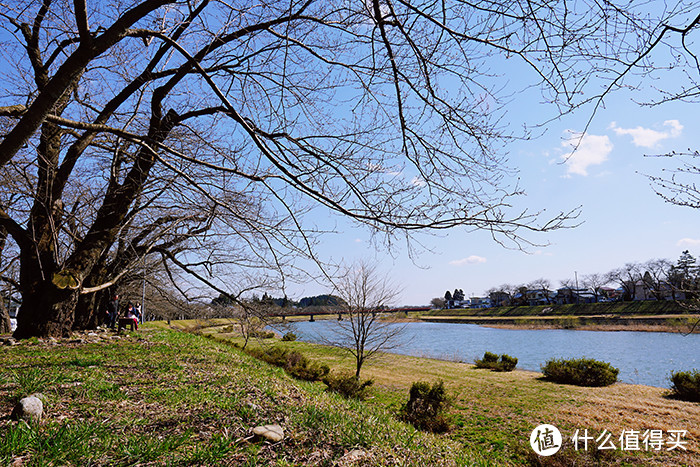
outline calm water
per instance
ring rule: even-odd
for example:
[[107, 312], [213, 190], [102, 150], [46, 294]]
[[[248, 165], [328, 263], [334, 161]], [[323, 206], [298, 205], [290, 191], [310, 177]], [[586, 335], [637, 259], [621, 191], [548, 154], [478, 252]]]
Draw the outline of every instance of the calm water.
[[[668, 377], [672, 371], [700, 369], [700, 334], [684, 336], [672, 333], [640, 332], [612, 332], [557, 330], [513, 330], [488, 328], [470, 324], [428, 323], [407, 323], [404, 336], [406, 342], [392, 352], [407, 355], [472, 362], [488, 351], [500, 354], [505, 353], [518, 358], [518, 369], [540, 371], [540, 366], [550, 358], [565, 358], [586, 357], [609, 362], [620, 370], [619, 380], [624, 382], [669, 388]], [[329, 335], [337, 322], [332, 320], [321, 320], [314, 322], [298, 322], [291, 325], [300, 340], [318, 343], [324, 335]]]

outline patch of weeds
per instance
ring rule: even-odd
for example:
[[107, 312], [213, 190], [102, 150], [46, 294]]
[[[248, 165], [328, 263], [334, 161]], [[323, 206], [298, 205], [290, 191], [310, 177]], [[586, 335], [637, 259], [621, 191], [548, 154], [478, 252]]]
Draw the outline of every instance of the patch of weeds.
[[330, 374], [324, 377], [322, 381], [327, 386], [327, 390], [339, 394], [347, 399], [355, 399], [364, 400], [368, 395], [369, 387], [373, 384], [373, 380], [361, 381], [356, 375], [349, 373], [341, 373], [339, 374]]
[[62, 424], [50, 424], [37, 428], [32, 428], [23, 423], [8, 425], [0, 442], [0, 459], [3, 465], [8, 465], [14, 457], [29, 455], [32, 460], [32, 464], [41, 465], [86, 465], [106, 454], [108, 444], [106, 440], [109, 434], [105, 426], [101, 424], [81, 421]]
[[402, 408], [400, 416], [401, 420], [410, 423], [420, 430], [438, 433], [445, 432], [450, 429], [450, 425], [444, 414], [449, 404], [449, 399], [445, 389], [443, 381], [438, 381], [431, 385], [426, 382], [414, 382], [409, 393], [409, 400]]
[[96, 382], [95, 389], [97, 396], [100, 400], [108, 400], [115, 401], [124, 400], [128, 399], [128, 395], [122, 390], [119, 384], [104, 381], [100, 382]]
[[284, 368], [287, 373], [296, 378], [307, 381], [318, 381], [329, 373], [330, 369], [327, 365], [321, 365], [311, 362], [302, 354], [296, 351], [292, 351], [279, 347], [272, 347], [267, 349], [250, 349], [245, 351], [252, 356], [275, 366]]
[[221, 434], [215, 434], [206, 444], [198, 443], [194, 450], [185, 460], [190, 465], [216, 465], [233, 451], [233, 447], [229, 438]]
[[62, 381], [61, 377], [44, 368], [38, 367], [25, 368], [20, 371], [14, 371], [11, 376], [11, 380], [17, 385], [15, 392], [15, 398], [19, 400], [23, 397], [40, 392], [45, 392], [50, 389], [52, 389]]
[[84, 368], [92, 367], [102, 365], [104, 362], [104, 358], [100, 356], [78, 356], [68, 361], [67, 360], [66, 365]]
[[30, 452], [34, 449], [34, 441], [37, 435], [36, 430], [25, 423], [13, 423], [6, 426], [0, 437], [0, 465], [9, 465], [14, 457], [26, 454]]
[[167, 435], [162, 438], [158, 437], [145, 436], [142, 434], [137, 434], [126, 436], [118, 445], [118, 457], [124, 458], [129, 463], [142, 463], [159, 461], [163, 461], [168, 455], [173, 453], [188, 441], [191, 436], [191, 430], [178, 435]]

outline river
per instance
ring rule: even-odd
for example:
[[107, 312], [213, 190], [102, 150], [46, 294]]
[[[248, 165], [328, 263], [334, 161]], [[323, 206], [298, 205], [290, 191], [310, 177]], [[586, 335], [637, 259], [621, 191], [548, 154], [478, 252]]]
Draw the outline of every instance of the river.
[[[471, 362], [482, 357], [485, 351], [501, 354], [507, 354], [518, 358], [518, 369], [540, 371], [540, 366], [552, 358], [572, 358], [585, 357], [605, 361], [620, 369], [618, 379], [623, 382], [661, 387], [670, 387], [669, 377], [672, 371], [686, 371], [700, 368], [700, 334], [684, 336], [676, 333], [620, 331], [534, 330], [521, 330], [489, 328], [471, 324], [412, 322], [406, 324], [401, 345], [390, 351], [399, 354], [448, 360]], [[289, 325], [301, 341], [320, 342], [324, 336], [330, 336], [338, 322], [332, 320], [320, 320], [313, 322], [296, 322]]]

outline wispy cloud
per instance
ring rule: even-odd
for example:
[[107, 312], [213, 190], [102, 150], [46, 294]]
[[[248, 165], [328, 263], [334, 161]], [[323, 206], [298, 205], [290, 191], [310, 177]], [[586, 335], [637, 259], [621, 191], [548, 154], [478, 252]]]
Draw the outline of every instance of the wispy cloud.
[[678, 241], [676, 245], [680, 247], [693, 247], [700, 246], [700, 239], [687, 238], [683, 238]]
[[477, 264], [484, 263], [488, 260], [483, 257], [475, 255], [471, 255], [471, 256], [464, 258], [456, 260], [450, 261], [449, 265], [462, 266], [469, 264]]
[[569, 137], [562, 142], [562, 146], [569, 150], [562, 157], [567, 167], [567, 176], [574, 174], [584, 176], [588, 176], [588, 168], [593, 165], [599, 165], [608, 160], [608, 156], [614, 148], [607, 135], [601, 135], [583, 134], [568, 130]]
[[662, 125], [668, 129], [661, 131], [639, 126], [632, 128], [619, 128], [615, 122], [610, 123], [610, 128], [618, 135], [630, 135], [634, 145], [638, 147], [651, 148], [656, 147], [660, 141], [670, 138], [674, 138], [680, 136], [684, 127], [679, 121], [675, 120], [665, 120]]
[[427, 183], [421, 178], [417, 177], [413, 177], [410, 183], [414, 186], [419, 187], [423, 187], [427, 185]]

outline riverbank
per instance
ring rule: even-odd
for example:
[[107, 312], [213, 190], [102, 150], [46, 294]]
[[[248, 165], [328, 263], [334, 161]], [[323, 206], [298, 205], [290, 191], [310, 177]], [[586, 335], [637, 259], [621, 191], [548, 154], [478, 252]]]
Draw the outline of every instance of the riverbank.
[[[509, 373], [498, 373], [475, 369], [473, 365], [457, 362], [390, 354], [384, 354], [380, 359], [363, 368], [363, 378], [373, 378], [372, 397], [366, 404], [395, 411], [405, 400], [411, 384], [416, 381], [444, 381], [453, 401], [450, 412], [456, 428], [446, 437], [460, 445], [463, 450], [480, 452], [489, 463], [497, 465], [532, 463], [538, 465], [542, 459], [533, 454], [528, 442], [531, 431], [540, 423], [549, 423], [558, 427], [565, 436], [563, 451], [552, 458], [554, 465], [605, 465], [616, 464], [639, 465], [693, 465], [700, 456], [700, 405], [667, 398], [668, 389], [619, 383], [603, 388], [583, 388], [550, 383], [542, 380], [540, 373], [520, 370]], [[624, 429], [642, 433], [648, 430], [686, 430], [689, 441], [686, 451], [627, 452], [620, 450], [617, 440]], [[251, 346], [276, 345], [300, 352], [315, 361], [329, 365], [334, 370], [353, 370], [353, 359], [338, 349], [302, 342], [281, 342], [272, 339], [250, 342]], [[618, 449], [613, 451], [599, 450], [592, 445], [588, 452], [575, 451], [571, 438], [577, 429], [598, 436], [605, 430], [612, 434]], [[224, 326], [205, 324], [196, 331], [215, 339], [242, 344], [242, 340], [234, 334], [222, 332]]]
[[474, 324], [488, 327], [508, 329], [559, 329], [601, 331], [625, 331], [686, 333], [700, 333], [700, 325], [696, 325], [700, 320], [700, 315], [679, 314], [659, 315], [633, 315], [623, 316], [617, 315], [559, 316], [490, 316], [450, 315], [446, 313], [438, 316], [432, 315], [417, 315], [414, 319], [427, 322]]
[[638, 301], [579, 304], [524, 306], [509, 306], [481, 309], [445, 309], [413, 314], [412, 318], [433, 322], [467, 323], [490, 327], [513, 329], [561, 329], [607, 331], [636, 331], [651, 332], [700, 333], [700, 312], [696, 309], [699, 304], [668, 301]]

